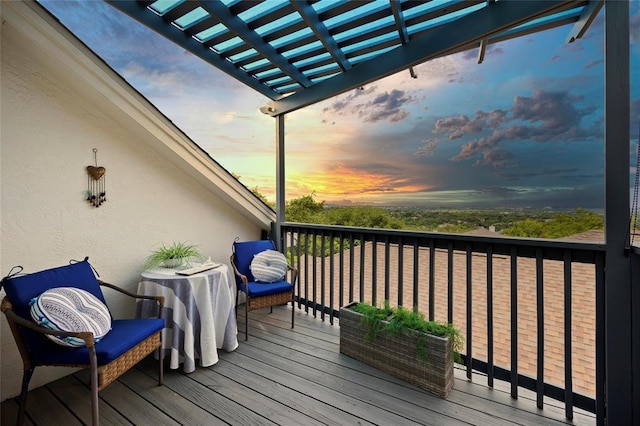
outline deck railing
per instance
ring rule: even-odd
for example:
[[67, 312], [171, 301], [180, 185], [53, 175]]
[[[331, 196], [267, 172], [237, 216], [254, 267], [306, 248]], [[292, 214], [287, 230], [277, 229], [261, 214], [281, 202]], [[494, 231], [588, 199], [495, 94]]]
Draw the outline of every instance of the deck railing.
[[512, 397], [517, 398], [520, 387], [536, 392], [538, 408], [542, 408], [547, 397], [564, 403], [566, 417], [572, 419], [574, 407], [594, 413], [602, 411], [604, 380], [603, 304], [604, 300], [604, 245], [562, 241], [488, 237], [291, 223], [281, 225], [283, 250], [299, 271], [296, 293], [298, 307], [333, 323], [339, 316], [339, 307], [354, 301], [366, 301], [378, 305], [387, 299], [394, 306], [416, 307], [429, 319], [453, 323], [463, 332], [465, 344], [461, 354], [468, 379], [475, 372], [486, 376], [488, 386], [493, 387], [496, 379], [510, 383]]

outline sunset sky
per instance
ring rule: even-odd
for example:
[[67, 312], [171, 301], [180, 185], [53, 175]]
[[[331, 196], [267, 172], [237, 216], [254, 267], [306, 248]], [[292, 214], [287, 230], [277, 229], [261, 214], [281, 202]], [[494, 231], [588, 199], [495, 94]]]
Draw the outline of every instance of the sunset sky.
[[[499, 207], [604, 208], [603, 73], [603, 10], [582, 39], [570, 44], [564, 43], [570, 26], [490, 46], [482, 64], [477, 64], [475, 50], [431, 61], [414, 68], [419, 78], [412, 80], [408, 70], [286, 116], [286, 188], [288, 200], [315, 192], [316, 200], [334, 204], [351, 204], [417, 206], [436, 208]], [[49, 0], [40, 2], [155, 105], [203, 149], [250, 188], [255, 187], [273, 201], [275, 185], [275, 119], [258, 112], [269, 100], [102, 2]], [[631, 157], [630, 184], [635, 171], [635, 155], [640, 117], [640, 72], [631, 72]], [[640, 1], [632, 0], [630, 11], [632, 23], [631, 69], [640, 70]]]

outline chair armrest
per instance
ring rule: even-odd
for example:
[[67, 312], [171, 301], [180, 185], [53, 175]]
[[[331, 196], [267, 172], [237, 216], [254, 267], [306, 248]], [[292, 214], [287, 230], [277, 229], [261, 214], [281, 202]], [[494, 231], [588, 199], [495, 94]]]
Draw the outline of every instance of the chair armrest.
[[233, 269], [235, 275], [241, 279], [244, 285], [247, 285], [248, 281], [247, 277], [238, 270], [236, 264], [235, 258], [235, 254], [230, 256], [230, 262]]
[[151, 295], [137, 294], [130, 292], [112, 284], [99, 280], [98, 279], [99, 284], [117, 291], [130, 297], [142, 299], [156, 300], [158, 303], [161, 311], [164, 306], [165, 300], [165, 296], [155, 296]]
[[5, 314], [10, 325], [18, 325], [32, 330], [41, 334], [56, 336], [73, 337], [79, 338], [85, 341], [87, 347], [91, 347], [95, 345], [94, 333], [90, 332], [70, 332], [53, 330], [48, 328], [42, 327], [31, 321], [25, 319], [18, 315], [13, 311], [13, 307], [6, 297], [2, 300], [1, 309], [4, 314]]
[[298, 269], [295, 267], [290, 266], [292, 265], [286, 265], [288, 266], [288, 270], [292, 271], [292, 275], [293, 277], [291, 283], [291, 284], [295, 286], [298, 274]]

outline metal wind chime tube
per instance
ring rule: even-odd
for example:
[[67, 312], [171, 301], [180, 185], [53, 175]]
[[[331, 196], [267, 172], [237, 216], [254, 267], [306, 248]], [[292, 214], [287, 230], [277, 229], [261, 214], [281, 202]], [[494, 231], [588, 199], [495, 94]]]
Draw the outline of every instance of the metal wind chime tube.
[[106, 201], [106, 189], [105, 178], [106, 168], [97, 166], [97, 149], [93, 148], [95, 166], [87, 166], [88, 179], [87, 202], [94, 207], [98, 207]]

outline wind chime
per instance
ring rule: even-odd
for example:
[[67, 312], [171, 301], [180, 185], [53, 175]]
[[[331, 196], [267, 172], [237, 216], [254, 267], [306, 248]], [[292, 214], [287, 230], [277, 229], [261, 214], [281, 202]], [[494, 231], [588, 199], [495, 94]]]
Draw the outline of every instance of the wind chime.
[[106, 201], [105, 176], [106, 170], [104, 167], [98, 167], [97, 162], [97, 149], [93, 148], [95, 166], [87, 166], [88, 177], [87, 202], [94, 207], [99, 207], [102, 203]]

